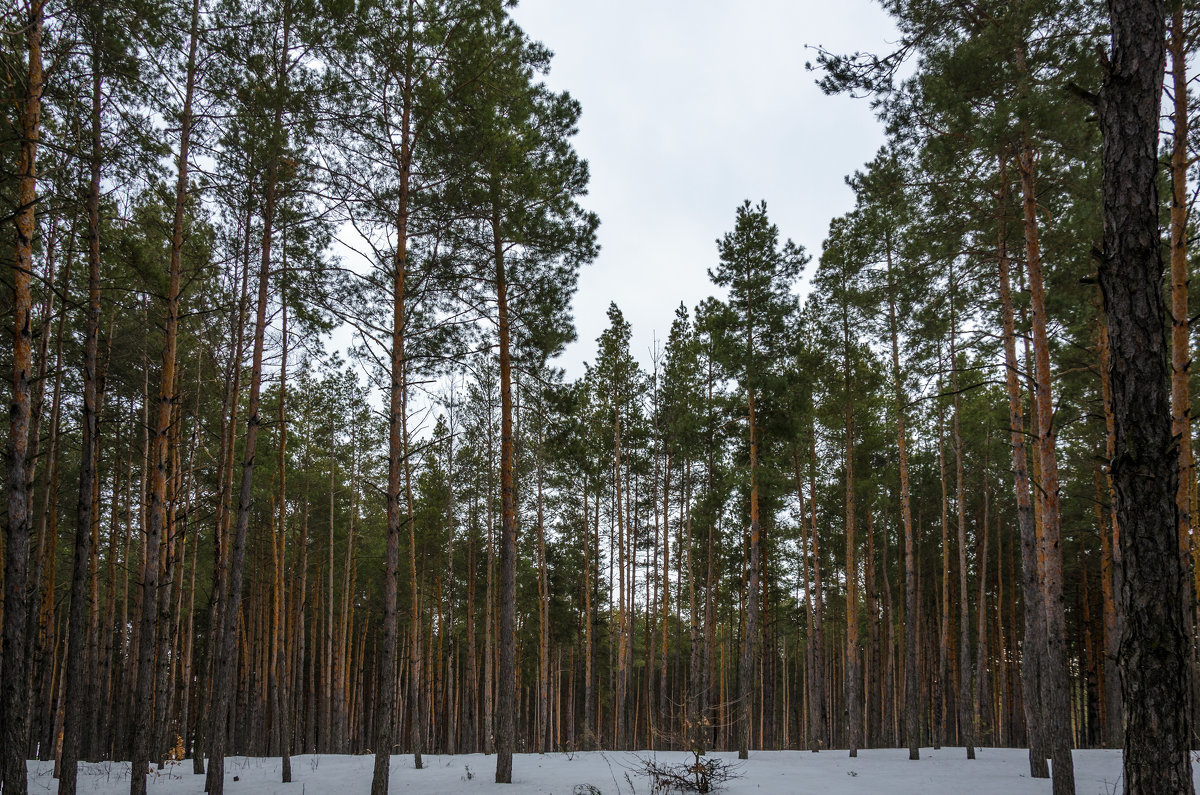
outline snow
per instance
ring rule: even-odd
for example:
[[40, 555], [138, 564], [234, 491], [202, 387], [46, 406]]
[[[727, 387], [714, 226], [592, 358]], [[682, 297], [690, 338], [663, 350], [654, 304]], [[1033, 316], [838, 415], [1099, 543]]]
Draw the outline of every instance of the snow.
[[[814, 754], [805, 751], [753, 752], [723, 791], [731, 795], [753, 792], [757, 795], [865, 793], [929, 794], [970, 792], [979, 795], [1016, 795], [1052, 792], [1050, 779], [1030, 779], [1025, 749], [978, 749], [978, 760], [968, 761], [962, 748], [922, 749], [920, 761], [909, 761], [907, 749], [865, 749], [853, 760], [844, 751], [832, 750]], [[651, 792], [650, 782], [638, 773], [639, 758], [656, 757], [661, 763], [685, 763], [691, 756], [684, 752], [582, 752], [515, 755], [512, 786], [494, 784], [495, 757], [483, 755], [424, 755], [425, 770], [415, 771], [411, 755], [395, 755], [392, 760], [390, 792], [436, 795], [540, 793], [570, 795], [577, 785], [590, 784], [606, 795], [645, 795]], [[368, 755], [299, 755], [292, 758], [293, 783], [280, 784], [280, 759], [233, 757], [226, 759], [225, 790], [228, 795], [321, 794], [350, 795], [369, 791], [374, 759]], [[1121, 752], [1109, 750], [1078, 750], [1074, 752], [1077, 795], [1114, 795], [1121, 792]], [[128, 762], [82, 763], [77, 791], [81, 793], [128, 793], [129, 784]], [[192, 775], [190, 760], [150, 774], [149, 793], [167, 795], [189, 795], [203, 793], [203, 777]], [[30, 793], [57, 792], [52, 762], [28, 762]], [[719, 753], [719, 758], [736, 764], [736, 753]], [[1195, 778], [1200, 782], [1200, 761], [1194, 761]]]

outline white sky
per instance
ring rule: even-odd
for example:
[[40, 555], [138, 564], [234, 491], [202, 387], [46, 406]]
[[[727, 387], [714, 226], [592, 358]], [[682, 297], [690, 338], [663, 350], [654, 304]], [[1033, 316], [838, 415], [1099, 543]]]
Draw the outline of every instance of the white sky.
[[842, 178], [872, 158], [885, 139], [865, 100], [823, 95], [803, 65], [816, 57], [805, 45], [820, 45], [834, 51], [887, 51], [898, 34], [875, 0], [522, 0], [513, 15], [529, 34], [555, 52], [548, 84], [556, 90], [567, 90], [583, 104], [576, 149], [590, 162], [591, 187], [582, 204], [599, 214], [601, 255], [581, 273], [574, 311], [579, 338], [558, 361], [571, 379], [582, 374], [582, 362], [594, 360], [595, 340], [605, 327], [608, 303], [615, 300], [633, 327], [633, 354], [646, 365], [655, 336], [663, 343], [680, 300], [691, 308], [714, 291], [706, 272], [716, 261], [715, 240], [732, 227], [736, 207], [745, 199], [767, 201], [769, 214], [782, 232], [817, 257], [830, 220], [852, 207], [852, 195]]

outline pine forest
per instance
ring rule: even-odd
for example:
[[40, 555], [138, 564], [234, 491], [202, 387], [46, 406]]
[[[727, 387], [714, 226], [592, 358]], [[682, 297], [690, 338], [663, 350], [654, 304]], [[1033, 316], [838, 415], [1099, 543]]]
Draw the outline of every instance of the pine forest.
[[[584, 106], [549, 82], [553, 53], [523, 30], [510, 0], [5, 0], [0, 31], [0, 223], [4, 228], [2, 387], [11, 414], [4, 459], [0, 665], [0, 776], [4, 795], [30, 792], [28, 759], [52, 763], [58, 793], [85, 791], [84, 762], [128, 761], [123, 788], [145, 794], [165, 764], [181, 765], [212, 795], [235, 790], [231, 758], [275, 757], [280, 784], [305, 778], [293, 755], [374, 755], [369, 791], [385, 794], [429, 756], [489, 754], [482, 778], [508, 784], [536, 754], [635, 751], [731, 752], [792, 751], [797, 776], [820, 758], [898, 747], [915, 767], [934, 750], [1030, 749], [1013, 773], [1074, 794], [1077, 749], [1118, 749], [1125, 793], [1191, 793], [1200, 731], [1200, 475], [1195, 464], [1200, 373], [1188, 367], [1200, 342], [1197, 227], [1200, 5], [1190, 0], [879, 0], [897, 35], [883, 50], [808, 47], [808, 71], [784, 77], [869, 107], [887, 140], [846, 177], [852, 208], [827, 221], [824, 244], [804, 246], [757, 196], [733, 196], [704, 262], [711, 297], [693, 304], [660, 294], [662, 325], [651, 351], [633, 345], [634, 325], [610, 297], [576, 287], [600, 252], [601, 220], [589, 207], [590, 166], [575, 144]], [[607, 308], [607, 325], [571, 376], [560, 354], [577, 338], [574, 314], [581, 301]]]

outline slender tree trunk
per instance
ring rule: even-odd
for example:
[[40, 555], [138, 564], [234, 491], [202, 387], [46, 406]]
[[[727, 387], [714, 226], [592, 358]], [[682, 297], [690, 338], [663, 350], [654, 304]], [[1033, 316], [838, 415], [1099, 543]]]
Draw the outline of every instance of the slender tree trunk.
[[1169, 49], [1171, 58], [1172, 90], [1174, 96], [1171, 171], [1172, 197], [1170, 214], [1171, 310], [1172, 325], [1171, 348], [1172, 377], [1171, 386], [1172, 433], [1178, 440], [1178, 479], [1176, 495], [1177, 531], [1180, 557], [1184, 572], [1182, 584], [1185, 631], [1192, 642], [1189, 651], [1189, 692], [1193, 721], [1197, 719], [1198, 651], [1194, 638], [1196, 608], [1192, 585], [1192, 562], [1191, 507], [1193, 480], [1190, 404], [1188, 375], [1190, 359], [1188, 303], [1189, 267], [1187, 259], [1188, 187], [1188, 141], [1189, 129], [1186, 51], [1183, 3], [1175, 2], [1171, 17]]
[[[508, 289], [504, 248], [500, 236], [500, 221], [497, 209], [492, 221], [498, 327], [501, 416], [500, 474], [501, 478], [501, 512], [499, 622], [499, 680], [497, 685], [496, 744], [497, 761], [495, 782], [512, 784], [512, 758], [515, 742], [517, 701], [515, 659], [515, 580], [516, 555], [515, 494], [513, 451], [513, 417], [511, 375], [510, 332], [508, 310]], [[618, 699], [617, 709], [622, 708]]]
[[741, 731], [739, 735], [739, 759], [746, 759], [752, 740], [752, 719], [756, 696], [754, 684], [759, 657], [760, 568], [761, 560], [758, 476], [758, 446], [755, 398], [754, 389], [748, 389], [747, 394], [749, 425], [750, 493], [750, 510], [748, 578], [745, 601], [746, 605], [746, 615], [743, 630], [742, 653], [739, 671], [739, 691]]
[[393, 260], [393, 304], [389, 409], [389, 454], [386, 516], [387, 532], [384, 588], [383, 641], [379, 656], [374, 767], [371, 795], [386, 795], [389, 787], [390, 757], [394, 743], [393, 730], [395, 706], [398, 570], [401, 515], [400, 497], [404, 449], [405, 405], [404, 344], [405, 340], [409, 186], [412, 153], [409, 139], [410, 109], [406, 102], [402, 123], [400, 192], [396, 217], [398, 243]]
[[1029, 280], [1033, 343], [1035, 356], [1036, 404], [1040, 469], [1039, 490], [1043, 507], [1038, 555], [1044, 572], [1044, 593], [1046, 654], [1042, 686], [1043, 714], [1048, 748], [1053, 758], [1054, 795], [1073, 795], [1075, 790], [1071, 748], [1069, 680], [1067, 662], [1063, 588], [1059, 485], [1055, 447], [1056, 442], [1047, 316], [1043, 283], [1034, 181], [1035, 155], [1032, 146], [1026, 141], [1021, 150], [1019, 159], [1024, 213], [1026, 269]]
[[[64, 714], [63, 755], [60, 766], [60, 790], [75, 793], [77, 761], [81, 750], [86, 698], [84, 691], [87, 660], [84, 650], [88, 636], [88, 603], [87, 582], [91, 553], [92, 520], [97, 507], [92, 497], [99, 449], [97, 415], [97, 376], [100, 310], [100, 221], [99, 214], [102, 153], [101, 84], [99, 42], [92, 44], [92, 126], [91, 178], [87, 201], [88, 227], [88, 300], [85, 327], [83, 374], [83, 409], [80, 472], [71, 592], [71, 606], [68, 621], [68, 651], [66, 685], [68, 703], [79, 705]], [[153, 621], [154, 605], [147, 609]]]
[[193, 99], [195, 90], [196, 56], [199, 34], [199, 0], [193, 0], [192, 8], [185, 94], [182, 116], [168, 279], [168, 288], [160, 386], [154, 431], [149, 508], [146, 533], [147, 557], [144, 562], [143, 603], [140, 629], [139, 674], [135, 698], [139, 708], [135, 726], [134, 753], [131, 792], [135, 795], [146, 792], [146, 777], [155, 739], [149, 718], [153, 713], [150, 690], [153, 671], [155, 625], [154, 600], [159, 586], [157, 556], [166, 508], [166, 479], [170, 456], [169, 444], [172, 417], [178, 399], [175, 378], [185, 216], [188, 193], [188, 172]]
[[[286, 484], [287, 472], [286, 456], [287, 434], [287, 385], [288, 323], [286, 291], [281, 291], [282, 329], [278, 421], [277, 476], [278, 480], [276, 532], [272, 540], [273, 554], [272, 644], [268, 671], [269, 685], [271, 691], [273, 744], [281, 757], [281, 783], [290, 783], [292, 778], [290, 752], [291, 738], [286, 671], [284, 661], [286, 654], [285, 640], [287, 633], [286, 622], [284, 576], [286, 551], [285, 546], [288, 513]], [[284, 266], [286, 280], [286, 262]]]
[[[206, 734], [210, 735], [211, 721], [209, 717], [217, 659], [220, 649], [228, 553], [227, 535], [234, 466], [234, 451], [241, 383], [249, 289], [249, 265], [248, 254], [244, 259], [240, 282], [239, 304], [231, 322], [234, 348], [227, 365], [223, 397], [221, 438], [217, 469], [218, 490], [214, 528], [213, 570], [209, 609], [209, 640], [204, 664], [198, 667], [198, 715], [193, 742], [193, 775], [200, 775], [205, 773], [203, 764]], [[247, 219], [244, 245], [248, 253], [249, 224]]]
[[[594, 634], [593, 591], [598, 572], [593, 572], [593, 566], [598, 567], [598, 561], [591, 560], [592, 535], [589, 531], [590, 520], [587, 500], [589, 489], [588, 479], [585, 474], [583, 487], [584, 589], [584, 631], [585, 635], [584, 662], [584, 750], [593, 750], [595, 745], [595, 697], [593, 684]], [[598, 513], [599, 494], [597, 490], [596, 507]]]
[[1113, 46], [1099, 105], [1103, 149], [1104, 246], [1099, 271], [1111, 347], [1110, 373], [1116, 429], [1116, 451], [1112, 466], [1125, 575], [1120, 598], [1125, 631], [1120, 646], [1125, 725], [1124, 782], [1127, 793], [1192, 793], [1190, 716], [1187, 703], [1189, 645], [1183, 612], [1184, 576], [1179, 555], [1177, 493], [1179, 439], [1172, 439], [1168, 356], [1164, 334], [1163, 268], [1159, 234], [1158, 165], [1159, 111], [1165, 60], [1165, 2], [1161, 0], [1110, 0]]
[[546, 546], [544, 522], [543, 468], [545, 455], [543, 434], [544, 416], [538, 416], [538, 443], [536, 468], [537, 488], [536, 502], [537, 518], [539, 622], [538, 728], [538, 735], [535, 746], [541, 754], [550, 751], [550, 670], [549, 645], [550, 641], [549, 624], [550, 598], [546, 559]]
[[896, 418], [897, 447], [899, 460], [901, 512], [904, 534], [905, 586], [905, 734], [911, 760], [919, 760], [920, 732], [920, 707], [919, 676], [917, 658], [917, 611], [915, 541], [911, 505], [909, 471], [905, 422], [905, 400], [903, 379], [899, 357], [899, 329], [896, 309], [891, 232], [889, 228], [886, 239], [889, 315], [892, 362], [892, 373]]
[[[959, 615], [960, 619], [959, 636], [959, 741], [966, 749], [967, 759], [975, 759], [974, 734], [975, 706], [974, 702], [973, 675], [970, 646], [970, 613], [968, 607], [965, 483], [963, 457], [963, 443], [960, 418], [960, 402], [956, 338], [957, 334], [957, 307], [954, 301], [957, 284], [952, 283], [950, 343], [951, 371], [951, 387], [954, 394], [953, 403], [953, 431], [955, 450], [957, 533], [959, 575]], [[953, 283], [954, 274], [952, 265], [950, 279]]]
[[[263, 228], [258, 278], [256, 314], [247, 411], [247, 428], [243, 451], [237, 515], [230, 549], [227, 596], [223, 607], [220, 647], [216, 668], [210, 729], [210, 762], [207, 773], [206, 790], [210, 795], [223, 795], [225, 751], [228, 733], [227, 726], [234, 686], [238, 653], [238, 633], [247, 537], [249, 523], [258, 434], [261, 421], [259, 414], [270, 276], [271, 253], [276, 205], [280, 153], [278, 140], [272, 150], [267, 172], [263, 204]], [[288, 6], [285, 2], [283, 22], [283, 42], [277, 76], [277, 90], [282, 93], [286, 77], [285, 61], [289, 54], [290, 26]], [[271, 135], [281, 137], [283, 108], [281, 103], [276, 106]]]
[[485, 638], [483, 688], [484, 702], [483, 707], [484, 753], [491, 753], [495, 747], [495, 725], [494, 714], [496, 651], [495, 645], [496, 623], [496, 600], [495, 585], [497, 540], [495, 536], [495, 472], [493, 455], [496, 450], [491, 398], [492, 394], [489, 383], [488, 395], [487, 448], [488, 483], [486, 500], [487, 508], [487, 559], [485, 605]]
[[1009, 186], [1006, 167], [1006, 155], [1000, 155], [1000, 194], [998, 212], [999, 231], [997, 256], [1006, 364], [1005, 371], [1009, 402], [1009, 421], [1022, 565], [1022, 583], [1025, 600], [1024, 621], [1024, 643], [1021, 665], [1022, 698], [1030, 753], [1031, 776], [1042, 779], [1049, 776], [1041, 710], [1040, 691], [1044, 652], [1045, 612], [1042, 608], [1043, 593], [1038, 581], [1037, 562], [1037, 536], [1027, 464], [1026, 436], [1019, 365], [1016, 352], [1016, 331], [1011, 290], [1006, 224]]
[[614, 442], [613, 475], [613, 493], [615, 501], [615, 515], [617, 535], [617, 554], [618, 606], [615, 624], [616, 637], [615, 693], [613, 707], [613, 748], [618, 749], [623, 748], [625, 743], [628, 679], [627, 654], [629, 639], [627, 630], [632, 594], [627, 592], [627, 569], [625, 514], [622, 503], [623, 490], [620, 410], [617, 401], [618, 396], [613, 394], [613, 438]]
[[[934, 682], [932, 701], [935, 714], [933, 730], [935, 750], [945, 744], [949, 717], [947, 705], [947, 682], [948, 660], [951, 642], [950, 633], [950, 567], [948, 490], [945, 457], [944, 403], [939, 399], [937, 410], [937, 441], [939, 480], [941, 491], [940, 509], [941, 513], [941, 584], [939, 605], [938, 652], [938, 666]], [[938, 354], [939, 374], [937, 382], [938, 394], [943, 393], [943, 383], [940, 373], [944, 368], [942, 348], [939, 341]]]
[[988, 529], [990, 506], [990, 460], [991, 428], [986, 435], [982, 476], [982, 517], [978, 528], [976, 540], [977, 557], [977, 598], [976, 689], [972, 712], [972, 724], [984, 744], [999, 744], [995, 731], [997, 724], [992, 715], [990, 681], [993, 686], [996, 680], [995, 665], [989, 670], [987, 588], [989, 552]]
[[846, 628], [844, 682], [844, 696], [849, 757], [856, 758], [862, 741], [861, 732], [863, 706], [861, 688], [858, 625], [856, 540], [855, 535], [856, 511], [854, 453], [854, 422], [853, 415], [851, 342], [848, 309], [844, 306], [842, 314], [843, 330], [844, 405], [845, 531], [845, 551], [846, 593], [845, 624]]
[[816, 436], [815, 427], [810, 416], [809, 438], [810, 444], [810, 463], [809, 536], [813, 561], [814, 633], [809, 642], [813, 644], [812, 661], [813, 674], [811, 687], [812, 694], [810, 710], [814, 713], [811, 723], [814, 727], [813, 737], [810, 741], [810, 747], [815, 753], [821, 746], [829, 748], [831, 736], [827, 719], [829, 712], [827, 708], [828, 680], [825, 670], [824, 622], [824, 593], [820, 563], [820, 553], [817, 517], [816, 481], [817, 477]]
[[406, 523], [408, 528], [410, 592], [410, 693], [411, 722], [410, 731], [415, 770], [423, 769], [422, 755], [425, 736], [425, 713], [423, 705], [428, 696], [424, 682], [424, 667], [425, 661], [422, 649], [422, 616], [419, 584], [416, 563], [416, 547], [414, 506], [407, 411], [408, 363], [404, 359], [402, 338], [401, 343], [402, 372], [401, 389], [401, 414], [402, 457], [405, 495]]
[[1111, 463], [1115, 456], [1116, 444], [1115, 420], [1110, 379], [1108, 330], [1107, 321], [1102, 311], [1098, 313], [1098, 341], [1102, 394], [1106, 426], [1105, 443], [1105, 479], [1110, 500], [1109, 509], [1110, 531], [1102, 534], [1102, 559], [1101, 586], [1104, 599], [1104, 617], [1105, 637], [1104, 646], [1105, 694], [1105, 747], [1114, 748], [1123, 747], [1123, 715], [1119, 666], [1119, 646], [1123, 630], [1120, 615], [1119, 596], [1123, 583], [1119, 525], [1116, 509], [1116, 496]]

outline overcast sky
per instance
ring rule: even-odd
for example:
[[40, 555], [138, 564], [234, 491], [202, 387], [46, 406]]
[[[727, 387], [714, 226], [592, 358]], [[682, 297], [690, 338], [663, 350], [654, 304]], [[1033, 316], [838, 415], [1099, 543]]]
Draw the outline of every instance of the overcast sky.
[[691, 308], [714, 291], [706, 272], [716, 261], [715, 240], [732, 227], [736, 207], [745, 199], [767, 201], [769, 214], [784, 238], [790, 237], [817, 257], [830, 220], [853, 206], [843, 178], [870, 159], [885, 140], [866, 100], [824, 96], [803, 66], [816, 56], [806, 45], [820, 45], [834, 51], [884, 51], [898, 34], [875, 0], [522, 0], [513, 15], [531, 37], [544, 43], [555, 53], [547, 83], [556, 90], [567, 90], [581, 102], [583, 111], [575, 148], [590, 163], [590, 192], [582, 203], [600, 216], [600, 256], [582, 271], [574, 309], [579, 338], [558, 361], [572, 379], [582, 374], [582, 362], [594, 360], [596, 339], [605, 327], [608, 303], [615, 300], [633, 326], [633, 354], [646, 365], [654, 338], [664, 341], [677, 306], [682, 300]]

